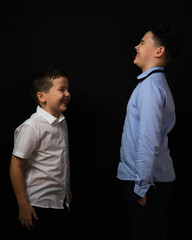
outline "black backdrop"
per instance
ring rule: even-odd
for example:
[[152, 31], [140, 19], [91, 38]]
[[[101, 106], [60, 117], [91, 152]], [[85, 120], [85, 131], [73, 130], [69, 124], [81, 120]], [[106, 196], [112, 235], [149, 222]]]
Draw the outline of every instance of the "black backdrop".
[[1, 33], [1, 125], [2, 129], [1, 186], [1, 206], [3, 211], [1, 228], [7, 226], [6, 234], [18, 234], [17, 205], [9, 179], [9, 166], [13, 144], [13, 135], [14, 129], [30, 116], [37, 109], [28, 92], [28, 80], [34, 70], [40, 67], [54, 67], [67, 69], [69, 73], [71, 100], [66, 115], [69, 130], [71, 169], [71, 183], [73, 194], [73, 202], [71, 206], [70, 224], [71, 234], [77, 234], [81, 237], [92, 239], [97, 235], [101, 240], [103, 236], [113, 239], [129, 239], [129, 233], [124, 212], [122, 189], [116, 178], [116, 171], [119, 158], [120, 143], [127, 102], [133, 89], [137, 85], [136, 76], [141, 72], [132, 64], [135, 54], [134, 46], [138, 44], [145, 31], [145, 27], [151, 23], [157, 21], [176, 24], [180, 29], [183, 39], [183, 46], [180, 55], [175, 63], [171, 64], [167, 70], [167, 75], [170, 87], [174, 96], [176, 106], [177, 122], [169, 137], [171, 152], [177, 176], [176, 185], [169, 205], [168, 222], [170, 236], [187, 235], [189, 228], [187, 214], [190, 218], [190, 203], [189, 196], [191, 189], [189, 182], [190, 150], [189, 145], [191, 140], [190, 117], [191, 111], [189, 85], [191, 80], [190, 71], [191, 58], [190, 29], [191, 20], [190, 11], [190, 6], [166, 6], [162, 4], [153, 7], [129, 6], [128, 1], [120, 2], [105, 1], [101, 4], [94, 2], [84, 4], [80, 1], [74, 4], [63, 1], [40, 0], [36, 1], [7, 1], [1, 9], [0, 29]]

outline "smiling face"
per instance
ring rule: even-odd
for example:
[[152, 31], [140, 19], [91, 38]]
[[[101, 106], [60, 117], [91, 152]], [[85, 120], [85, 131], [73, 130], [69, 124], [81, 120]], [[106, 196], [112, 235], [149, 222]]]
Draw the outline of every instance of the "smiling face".
[[135, 64], [140, 68], [141, 68], [143, 72], [152, 67], [157, 66], [163, 66], [163, 64], [161, 61], [161, 59], [164, 53], [164, 48], [161, 46], [157, 46], [153, 38], [153, 33], [149, 31], [143, 37], [140, 42], [140, 44], [135, 47], [137, 53], [135, 58], [134, 60], [134, 64]]
[[70, 99], [70, 94], [68, 90], [69, 88], [69, 82], [67, 78], [65, 77], [58, 77], [58, 78], [51, 80], [53, 84], [49, 91], [45, 93], [46, 92], [38, 92], [37, 94], [41, 107], [46, 111], [57, 118], [60, 116], [60, 113], [67, 110], [67, 105]]

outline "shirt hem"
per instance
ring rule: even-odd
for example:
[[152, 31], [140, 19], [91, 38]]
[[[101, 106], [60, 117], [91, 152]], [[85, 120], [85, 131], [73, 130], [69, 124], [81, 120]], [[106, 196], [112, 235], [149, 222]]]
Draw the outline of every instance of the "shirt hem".
[[47, 208], [60, 209], [64, 209], [64, 206], [60, 207], [54, 206], [44, 206], [40, 204], [38, 204], [30, 203], [31, 206], [43, 208]]

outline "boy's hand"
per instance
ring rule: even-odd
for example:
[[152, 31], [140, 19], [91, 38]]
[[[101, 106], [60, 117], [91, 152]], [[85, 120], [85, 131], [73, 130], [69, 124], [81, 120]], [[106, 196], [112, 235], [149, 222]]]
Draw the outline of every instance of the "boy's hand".
[[33, 226], [34, 228], [33, 220], [32, 222], [32, 218], [33, 216], [35, 220], [38, 220], [38, 217], [34, 209], [31, 205], [27, 204], [29, 205], [26, 205], [20, 206], [19, 211], [19, 220], [23, 226], [27, 228], [29, 231]]
[[146, 205], [147, 199], [146, 194], [143, 198], [137, 199], [138, 203], [142, 206], [144, 207]]

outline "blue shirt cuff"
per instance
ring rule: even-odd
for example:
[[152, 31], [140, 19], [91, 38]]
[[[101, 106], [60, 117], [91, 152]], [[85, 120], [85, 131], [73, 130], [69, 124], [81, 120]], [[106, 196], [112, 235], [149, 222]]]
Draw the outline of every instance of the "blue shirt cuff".
[[154, 183], [150, 183], [148, 182], [144, 184], [145, 183], [141, 184], [137, 182], [135, 182], [134, 193], [140, 197], [141, 197], [141, 198], [145, 196], [151, 185], [154, 185]]

